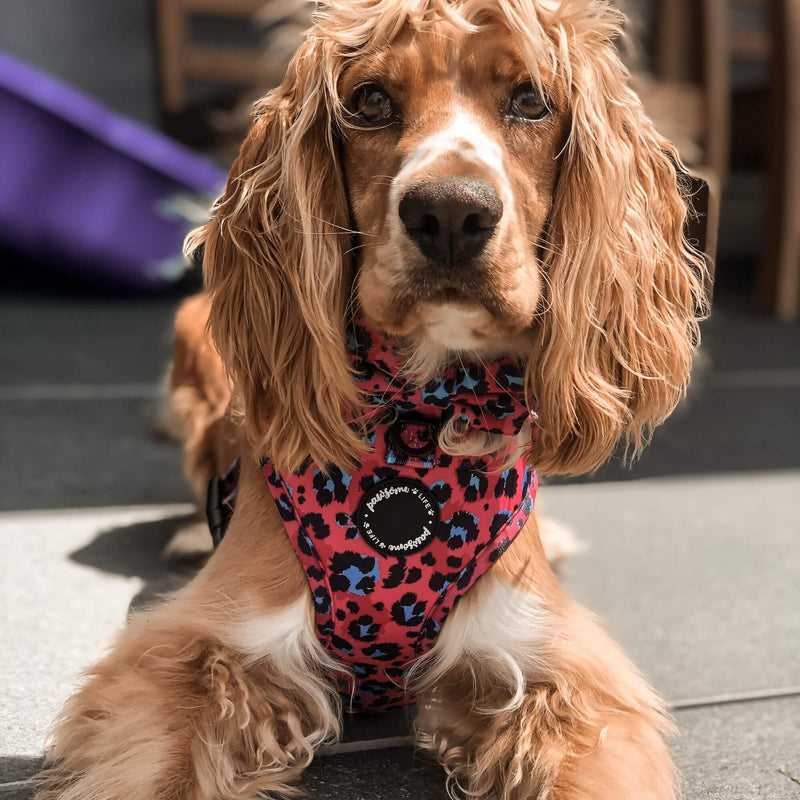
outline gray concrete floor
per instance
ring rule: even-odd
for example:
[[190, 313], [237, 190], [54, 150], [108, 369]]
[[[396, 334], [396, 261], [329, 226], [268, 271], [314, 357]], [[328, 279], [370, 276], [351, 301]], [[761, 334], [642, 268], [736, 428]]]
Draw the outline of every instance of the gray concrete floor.
[[[562, 582], [575, 597], [596, 611], [645, 673], [674, 706], [681, 737], [673, 744], [687, 797], [736, 800], [800, 798], [800, 718], [800, 326], [782, 326], [750, 313], [739, 296], [721, 296], [705, 329], [706, 365], [688, 402], [658, 434], [646, 456], [631, 470], [614, 463], [585, 481], [553, 482], [540, 493], [541, 510], [572, 527], [587, 548], [561, 569]], [[0, 591], [0, 798], [29, 798], [47, 726], [80, 672], [123, 623], [130, 602], [186, 579], [163, 564], [160, 549], [191, 512], [176, 449], [150, 435], [158, 388], [169, 352], [169, 326], [176, 299], [129, 299], [75, 294], [49, 298], [27, 291], [0, 302], [0, 534], [3, 545]], [[442, 771], [416, 757], [409, 746], [363, 750], [408, 730], [403, 714], [349, 724], [348, 752], [323, 756], [309, 771], [305, 784], [312, 798], [445, 798]]]

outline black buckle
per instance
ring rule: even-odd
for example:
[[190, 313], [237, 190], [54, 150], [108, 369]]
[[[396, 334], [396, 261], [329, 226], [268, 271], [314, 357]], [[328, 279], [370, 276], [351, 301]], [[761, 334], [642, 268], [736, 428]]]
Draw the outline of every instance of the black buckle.
[[206, 516], [215, 549], [224, 537], [233, 514], [238, 488], [240, 474], [241, 458], [237, 457], [223, 476], [213, 478], [209, 481], [206, 500]]
[[230, 517], [228, 510], [224, 505], [222, 501], [222, 478], [218, 477], [214, 477], [209, 482], [207, 491], [206, 512], [206, 516], [214, 547], [217, 548], [224, 537]]
[[[419, 414], [409, 413], [401, 413], [394, 423], [389, 427], [386, 433], [387, 445], [395, 452], [411, 458], [430, 460], [434, 458], [441, 426], [441, 420]], [[404, 436], [406, 429], [412, 425], [421, 428], [425, 433], [424, 440], [417, 446], [411, 445]]]

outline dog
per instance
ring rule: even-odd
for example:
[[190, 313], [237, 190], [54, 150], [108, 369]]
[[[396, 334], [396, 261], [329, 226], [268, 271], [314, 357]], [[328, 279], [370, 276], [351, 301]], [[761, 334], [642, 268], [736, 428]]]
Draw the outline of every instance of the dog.
[[679, 157], [646, 118], [615, 48], [624, 17], [603, 0], [332, 0], [319, 5], [313, 25], [280, 86], [256, 104], [254, 121], [211, 220], [187, 241], [188, 251], [203, 250], [209, 322], [240, 416], [240, 471], [233, 515], [220, 546], [196, 578], [170, 601], [133, 619], [108, 655], [92, 666], [54, 726], [48, 753], [50, 767], [37, 797], [63, 800], [216, 799], [292, 793], [318, 746], [337, 738], [343, 707], [387, 708], [417, 698], [417, 743], [443, 764], [452, 788], [481, 798], [672, 800], [677, 777], [664, 739], [673, 730], [663, 703], [589, 613], [564, 595], [544, 557], [532, 508], [538, 474], [579, 474], [596, 469], [622, 441], [634, 456], [684, 395], [704, 307], [705, 264], [684, 235], [689, 205]]

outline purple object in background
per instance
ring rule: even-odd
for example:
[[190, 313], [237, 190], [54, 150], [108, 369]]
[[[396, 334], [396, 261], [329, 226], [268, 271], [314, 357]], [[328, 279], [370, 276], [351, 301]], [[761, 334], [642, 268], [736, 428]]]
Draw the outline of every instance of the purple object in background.
[[0, 53], [0, 242], [24, 254], [90, 280], [137, 288], [158, 289], [175, 282], [184, 272], [181, 243], [188, 230], [202, 221], [212, 198], [221, 191], [226, 176], [218, 166], [159, 133], [108, 110], [93, 99], [4, 53]]

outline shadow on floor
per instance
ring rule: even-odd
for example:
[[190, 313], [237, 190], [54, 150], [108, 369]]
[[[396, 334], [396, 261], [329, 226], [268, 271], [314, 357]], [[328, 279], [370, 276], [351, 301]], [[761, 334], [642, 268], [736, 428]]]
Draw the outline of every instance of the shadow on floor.
[[138, 577], [146, 584], [131, 601], [129, 613], [158, 603], [167, 595], [180, 589], [194, 577], [205, 561], [205, 557], [170, 559], [164, 556], [165, 548], [177, 532], [198, 523], [198, 519], [191, 514], [118, 527], [102, 532], [89, 544], [69, 555], [74, 562], [110, 573], [130, 577]]
[[[359, 800], [447, 800], [445, 773], [439, 766], [423, 758], [409, 747], [355, 753], [330, 757], [317, 757], [304, 774], [302, 786], [310, 800], [335, 797], [347, 797]], [[31, 780], [41, 768], [41, 759], [25, 757], [0, 758], [0, 800], [33, 800], [35, 786]], [[392, 776], [391, 784], [386, 779], [387, 774]]]

